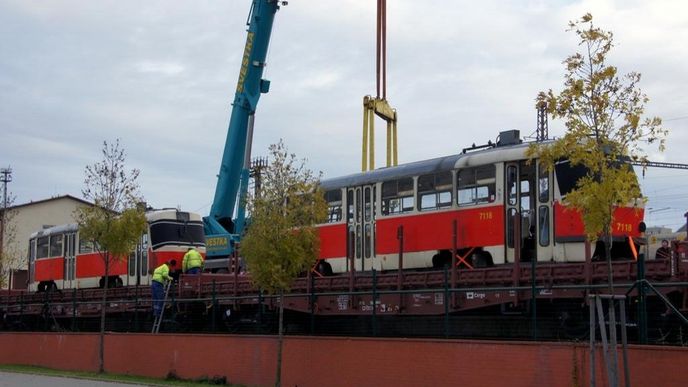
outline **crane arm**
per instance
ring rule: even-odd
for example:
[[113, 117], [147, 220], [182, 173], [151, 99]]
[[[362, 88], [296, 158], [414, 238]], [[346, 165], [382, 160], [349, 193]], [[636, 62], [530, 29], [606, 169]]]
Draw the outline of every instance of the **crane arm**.
[[213, 202], [209, 215], [203, 219], [209, 256], [231, 254], [230, 238], [232, 233], [236, 233], [233, 217], [237, 205], [240, 188], [247, 184], [248, 164], [246, 160], [250, 159], [250, 150], [252, 138], [252, 121], [261, 93], [268, 93], [270, 83], [262, 78], [274, 17], [282, 2], [277, 0], [253, 0], [247, 23], [248, 27], [247, 35], [229, 123], [227, 136]]

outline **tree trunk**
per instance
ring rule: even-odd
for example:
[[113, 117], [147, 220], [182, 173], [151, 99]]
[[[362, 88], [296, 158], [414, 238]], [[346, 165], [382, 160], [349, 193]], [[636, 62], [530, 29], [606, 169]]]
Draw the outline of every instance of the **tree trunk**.
[[608, 228], [605, 232], [605, 252], [607, 260], [608, 280], [608, 284], [609, 294], [613, 296], [613, 279], [612, 262], [611, 251], [612, 239], [611, 229]]
[[283, 340], [283, 314], [284, 296], [284, 292], [282, 289], [280, 292], [279, 319], [278, 322], [278, 341], [277, 364], [275, 386], [280, 387], [281, 385], [281, 370], [282, 362]]
[[109, 265], [110, 257], [109, 253], [105, 253], [104, 259], [105, 267], [105, 276], [101, 308], [100, 324], [99, 345], [99, 373], [104, 373], [104, 346], [105, 324], [106, 309], [107, 295], [109, 280]]

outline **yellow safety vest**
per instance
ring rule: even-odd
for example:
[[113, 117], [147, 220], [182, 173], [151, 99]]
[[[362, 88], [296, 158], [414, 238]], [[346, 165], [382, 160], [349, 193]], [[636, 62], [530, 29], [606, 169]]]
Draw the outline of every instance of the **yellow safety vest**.
[[185, 272], [190, 269], [197, 268], [202, 268], [203, 264], [203, 258], [201, 254], [195, 249], [191, 249], [185, 254], [183, 258], [182, 269]]
[[163, 262], [163, 264], [156, 268], [154, 271], [152, 280], [161, 283], [165, 283], [165, 281], [173, 280], [171, 279], [173, 278], [169, 276], [169, 268], [167, 264]]

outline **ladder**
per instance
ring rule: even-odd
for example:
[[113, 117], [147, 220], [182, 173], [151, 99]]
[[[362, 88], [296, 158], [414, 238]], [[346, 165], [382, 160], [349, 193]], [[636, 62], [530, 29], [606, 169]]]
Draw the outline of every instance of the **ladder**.
[[[161, 311], [159, 315], [155, 317], [155, 319], [152, 330], [152, 333], [155, 334], [159, 333], [160, 326], [162, 322], [166, 304], [170, 288], [171, 288], [172, 282], [173, 281], [168, 281], [166, 285], [165, 286], [165, 290], [163, 302]], [[155, 300], [152, 301], [155, 302]]]

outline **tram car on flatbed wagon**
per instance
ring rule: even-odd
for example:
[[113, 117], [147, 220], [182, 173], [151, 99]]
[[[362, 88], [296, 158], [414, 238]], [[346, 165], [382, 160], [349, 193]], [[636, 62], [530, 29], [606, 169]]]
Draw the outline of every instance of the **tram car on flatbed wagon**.
[[[329, 207], [328, 222], [318, 226], [321, 239], [320, 270], [323, 274], [356, 271], [397, 269], [399, 264], [400, 240], [403, 239], [403, 268], [443, 268], [451, 262], [468, 268], [483, 267], [513, 262], [519, 253], [522, 263], [534, 259], [547, 262], [579, 262], [585, 260], [585, 234], [580, 214], [566, 207], [563, 200], [585, 173], [584, 169], [562, 161], [550, 172], [537, 159], [529, 160], [526, 154], [529, 145], [521, 142], [518, 131], [503, 131], [495, 144], [465, 149], [459, 154], [411, 163], [321, 181]], [[638, 226], [644, 215], [642, 200], [617, 208], [614, 215], [612, 258], [632, 258], [628, 237], [639, 237]], [[598, 258], [604, 252], [596, 251]], [[452, 251], [458, 252], [453, 260]]]
[[145, 215], [148, 223], [147, 230], [141, 237], [135, 250], [127, 258], [111, 258], [108, 279], [104, 276], [105, 264], [97, 246], [90, 241], [81, 238], [77, 223], [49, 227], [33, 233], [30, 238], [28, 251], [29, 275], [29, 290], [36, 291], [77, 288], [87, 288], [104, 287], [105, 281], [109, 281], [108, 287], [150, 284], [150, 271], [163, 262], [174, 259], [181, 263], [182, 258], [190, 246], [196, 247], [203, 255], [205, 251], [205, 242], [202, 220], [198, 214], [171, 209], [147, 211]]

